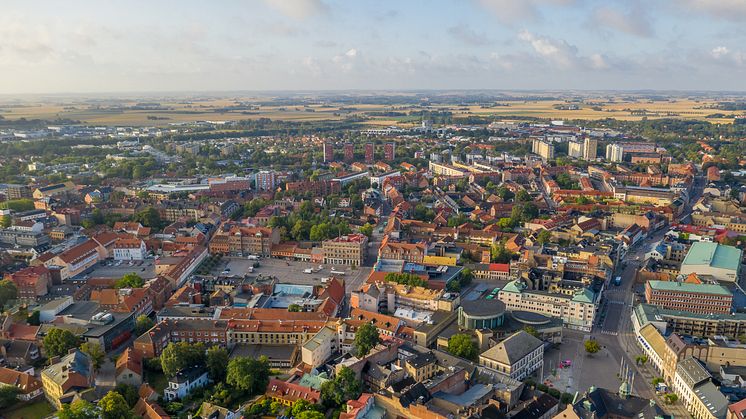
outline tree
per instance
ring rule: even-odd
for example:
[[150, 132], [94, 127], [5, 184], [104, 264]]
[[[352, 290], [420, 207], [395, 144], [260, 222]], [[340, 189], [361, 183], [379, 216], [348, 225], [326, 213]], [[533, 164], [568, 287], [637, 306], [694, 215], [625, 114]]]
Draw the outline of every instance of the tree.
[[359, 327], [355, 334], [353, 345], [355, 347], [357, 356], [362, 357], [366, 356], [370, 351], [373, 348], [380, 342], [380, 336], [376, 327], [369, 323], [366, 323]]
[[99, 344], [90, 342], [84, 342], [80, 347], [81, 351], [87, 354], [91, 359], [93, 364], [94, 370], [98, 371], [102, 365], [105, 357], [105, 353]]
[[10, 216], [2, 216], [0, 219], [0, 226], [2, 226], [2, 228], [7, 228], [11, 226], [12, 224], [12, 220]]
[[206, 364], [210, 378], [215, 382], [222, 382], [225, 378], [229, 359], [227, 350], [218, 346], [213, 346], [207, 350], [206, 357]]
[[493, 262], [498, 263], [509, 263], [512, 257], [512, 253], [505, 247], [505, 243], [501, 240], [500, 242], [493, 244], [491, 248], [491, 257]]
[[161, 219], [158, 210], [153, 207], [148, 207], [140, 211], [134, 215], [134, 221], [140, 222], [144, 226], [153, 228], [158, 229], [161, 225]]
[[646, 365], [644, 364], [648, 361], [648, 357], [645, 355], [640, 355], [635, 358], [636, 365]]
[[516, 193], [515, 200], [519, 202], [528, 202], [532, 201], [532, 197], [531, 196], [527, 191], [522, 189]]
[[154, 321], [147, 316], [143, 314], [143, 315], [138, 316], [135, 322], [135, 335], [139, 336], [151, 329], [155, 325]]
[[29, 325], [36, 326], [40, 325], [40, 311], [38, 310], [34, 310], [27, 318], [27, 322]]
[[296, 304], [293, 303], [288, 306], [288, 311], [291, 312], [300, 312], [302, 307], [300, 305]]
[[309, 411], [318, 412], [318, 405], [312, 404], [308, 400], [304, 399], [297, 399], [292, 405], [288, 413], [293, 417], [298, 418], [301, 413]]
[[186, 342], [172, 342], [164, 349], [160, 356], [161, 364], [164, 374], [168, 377], [173, 377], [179, 370], [196, 365], [205, 365], [205, 349], [203, 343], [190, 344]]
[[537, 338], [540, 338], [540, 335], [538, 331], [533, 326], [527, 325], [528, 326], [524, 326], [523, 330], [527, 333]]
[[678, 399], [678, 395], [674, 393], [667, 393], [664, 397], [665, 401], [667, 404], [671, 404], [675, 403]]
[[121, 278], [115, 282], [115, 288], [141, 288], [144, 284], [144, 279], [140, 277], [140, 276], [136, 274], [131, 272], [126, 274]]
[[130, 410], [130, 408], [123, 396], [115, 391], [110, 391], [97, 403], [101, 411], [101, 419], [131, 419], [133, 416]]
[[258, 394], [264, 391], [269, 381], [269, 365], [266, 357], [262, 357], [258, 360], [246, 357], [232, 358], [228, 364], [226, 382], [230, 385], [251, 395]]
[[115, 387], [113, 391], [115, 391], [121, 395], [125, 400], [131, 409], [136, 404], [139, 398], [138, 389], [130, 384], [120, 383]]
[[79, 339], [71, 332], [67, 330], [56, 328], [52, 328], [43, 339], [43, 346], [48, 357], [62, 356], [68, 353], [70, 349], [78, 347]]
[[78, 399], [69, 404], [63, 404], [62, 409], [57, 414], [58, 419], [98, 419], [99, 415], [96, 406], [83, 399]]
[[10, 280], [4, 279], [0, 281], [0, 309], [3, 309], [5, 305], [8, 301], [16, 299], [18, 290], [14, 282]]
[[537, 234], [536, 239], [537, 243], [541, 244], [542, 245], [551, 241], [551, 239], [552, 235], [550, 231], [545, 229], [541, 229], [541, 231]]
[[305, 410], [307, 411], [302, 411], [302, 412], [295, 416], [294, 415], [295, 419], [324, 419], [325, 417], [326, 416], [322, 413], [314, 410]]
[[321, 388], [321, 401], [328, 407], [338, 407], [350, 400], [354, 400], [360, 397], [362, 389], [362, 384], [356, 377], [354, 371], [347, 367], [342, 367], [333, 379], [325, 382]]
[[360, 227], [359, 231], [360, 233], [365, 235], [370, 238], [372, 236], [373, 230], [373, 225], [369, 223], [366, 223], [366, 224], [361, 227]]
[[467, 334], [455, 334], [448, 339], [448, 352], [456, 356], [471, 360], [477, 360], [478, 348], [475, 342], [472, 341], [471, 337]]
[[657, 387], [658, 385], [659, 384], [664, 382], [664, 379], [661, 377], [654, 377], [651, 382], [651, 383], [653, 387]]
[[17, 402], [17, 396], [19, 392], [19, 388], [11, 385], [9, 386], [4, 385], [0, 387], [0, 408], [6, 408], [11, 406]]
[[590, 339], [585, 341], [584, 345], [585, 349], [588, 354], [594, 354], [600, 351], [600, 346], [597, 341]]

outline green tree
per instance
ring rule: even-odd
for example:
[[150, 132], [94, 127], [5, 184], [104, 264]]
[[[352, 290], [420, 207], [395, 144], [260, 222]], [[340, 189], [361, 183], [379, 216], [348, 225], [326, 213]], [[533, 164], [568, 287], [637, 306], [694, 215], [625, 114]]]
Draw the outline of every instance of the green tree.
[[211, 379], [215, 382], [220, 382], [224, 380], [226, 375], [229, 358], [228, 353], [226, 349], [218, 346], [213, 346], [206, 351], [206, 365]]
[[205, 365], [205, 349], [204, 344], [200, 343], [191, 344], [186, 342], [172, 342], [164, 349], [160, 356], [162, 370], [167, 377], [171, 377], [184, 368], [196, 365]]
[[373, 225], [369, 223], [366, 223], [366, 224], [361, 227], [360, 227], [359, 231], [360, 233], [365, 235], [370, 238], [372, 236], [373, 232]]
[[137, 317], [135, 323], [135, 335], [139, 336], [151, 329], [155, 324], [153, 320], [149, 317], [143, 314]]
[[0, 408], [5, 408], [9, 407], [13, 405], [18, 401], [17, 396], [20, 391], [17, 387], [13, 386], [8, 386], [4, 385], [0, 387]]
[[500, 241], [492, 245], [491, 250], [491, 258], [493, 262], [498, 263], [509, 263], [511, 259], [513, 254], [505, 246], [504, 241]]
[[0, 310], [4, 309], [5, 305], [10, 301], [16, 299], [17, 297], [18, 290], [14, 282], [10, 280], [4, 279], [0, 281]]
[[262, 357], [258, 360], [246, 357], [232, 358], [228, 364], [226, 382], [233, 387], [243, 391], [251, 395], [263, 393], [269, 381], [269, 365], [266, 357]]
[[674, 393], [667, 393], [664, 397], [666, 403], [668, 404], [672, 404], [678, 401], [678, 395]]
[[353, 345], [355, 347], [357, 356], [362, 357], [366, 356], [370, 351], [373, 348], [380, 342], [380, 336], [376, 327], [369, 323], [366, 323], [359, 327], [355, 334]]
[[143, 226], [150, 227], [155, 229], [159, 229], [161, 225], [161, 218], [158, 210], [153, 207], [147, 207], [134, 215], [134, 221], [140, 222]]
[[326, 416], [322, 413], [314, 410], [307, 410], [299, 413], [299, 414], [295, 416], [294, 415], [295, 419], [324, 419], [325, 417]]
[[29, 325], [36, 326], [40, 325], [40, 312], [39, 310], [35, 310], [27, 317], [27, 322]]
[[116, 281], [115, 286], [117, 288], [141, 288], [144, 284], [145, 280], [138, 275], [134, 273], [126, 273], [123, 277]]
[[540, 338], [540, 335], [538, 331], [532, 326], [528, 325], [523, 328], [523, 330], [527, 333], [537, 338]]
[[61, 410], [57, 412], [57, 417], [60, 419], [98, 419], [99, 417], [98, 409], [94, 405], [87, 401], [82, 399], [78, 399], [69, 404], [63, 404]]
[[136, 404], [139, 398], [138, 389], [130, 384], [120, 383], [115, 387], [113, 391], [115, 391], [121, 395], [125, 400], [131, 409]]
[[85, 342], [80, 346], [80, 350], [88, 355], [91, 359], [93, 364], [94, 370], [98, 371], [102, 365], [106, 354], [105, 353], [99, 344], [90, 342]]
[[3, 228], [7, 228], [11, 226], [12, 224], [12, 218], [9, 216], [3, 216], [1, 217], [0, 218], [0, 226]]
[[362, 390], [362, 383], [357, 379], [353, 370], [348, 367], [342, 367], [333, 379], [325, 382], [321, 388], [321, 401], [328, 407], [338, 407], [350, 400], [354, 400], [360, 397]]
[[550, 231], [545, 229], [541, 229], [541, 231], [537, 234], [536, 239], [537, 243], [541, 244], [542, 245], [551, 241], [551, 239], [552, 235]]
[[101, 411], [101, 419], [131, 419], [133, 416], [130, 410], [130, 408], [123, 396], [115, 391], [110, 391], [97, 403]]
[[515, 199], [519, 202], [528, 202], [532, 201], [532, 197], [531, 196], [527, 191], [522, 189], [516, 193]]
[[299, 415], [303, 412], [310, 411], [314, 411], [318, 412], [318, 406], [309, 402], [308, 400], [304, 399], [297, 399], [292, 405], [288, 413], [297, 419]]
[[293, 303], [288, 306], [288, 311], [291, 312], [300, 312], [302, 307], [300, 305], [296, 304]]
[[68, 353], [70, 349], [76, 348], [79, 343], [79, 339], [71, 332], [67, 330], [56, 328], [52, 328], [43, 339], [43, 346], [48, 357], [58, 356], [62, 356]]
[[585, 351], [589, 354], [594, 354], [600, 351], [600, 346], [596, 340], [595, 340], [590, 339], [585, 341], [584, 345]]
[[450, 337], [448, 341], [448, 352], [456, 356], [471, 360], [473, 361], [477, 359], [478, 353], [478, 349], [477, 345], [468, 334], [455, 334]]

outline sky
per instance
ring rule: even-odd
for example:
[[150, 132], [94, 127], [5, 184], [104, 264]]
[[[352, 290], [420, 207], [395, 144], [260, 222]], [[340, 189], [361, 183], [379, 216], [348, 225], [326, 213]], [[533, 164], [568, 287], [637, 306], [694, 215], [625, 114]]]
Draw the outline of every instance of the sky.
[[271, 90], [404, 90], [408, 89], [593, 90], [713, 90], [746, 91], [746, 0], [214, 0], [64, 0], [3, 0], [0, 15], [0, 94]]

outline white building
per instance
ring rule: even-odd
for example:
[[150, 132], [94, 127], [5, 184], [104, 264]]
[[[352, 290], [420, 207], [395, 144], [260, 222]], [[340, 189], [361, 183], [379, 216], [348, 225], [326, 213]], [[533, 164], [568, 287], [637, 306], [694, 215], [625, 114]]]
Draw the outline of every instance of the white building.
[[208, 383], [208, 374], [207, 370], [199, 367], [191, 367], [178, 372], [174, 377], [172, 377], [169, 381], [168, 385], [163, 392], [165, 400], [170, 401], [184, 398], [194, 390], [206, 386]]
[[147, 255], [147, 249], [144, 241], [137, 238], [120, 238], [116, 240], [113, 249], [113, 256], [115, 260], [121, 260], [125, 261], [132, 260], [144, 260]]
[[623, 155], [624, 151], [622, 146], [618, 144], [609, 144], [606, 148], [606, 160], [614, 162], [621, 162], [623, 159]]
[[509, 283], [498, 292], [498, 299], [504, 303], [509, 311], [529, 311], [561, 319], [565, 327], [589, 332], [592, 328], [596, 312], [597, 299], [595, 294], [586, 287], [573, 295], [527, 290], [525, 285], [520, 279]]
[[581, 158], [583, 155], [583, 143], [576, 141], [573, 140], [568, 142], [568, 156], [570, 157], [577, 158]]
[[[526, 378], [536, 371], [542, 369], [544, 360], [544, 345], [541, 340], [522, 330], [521, 330], [486, 351], [479, 356], [479, 364], [496, 370], [505, 374], [516, 380], [522, 380]], [[539, 377], [544, 376], [540, 372]]]
[[728, 408], [728, 401], [726, 398], [711, 381], [711, 375], [700, 362], [696, 358], [690, 357], [678, 363], [673, 385], [673, 389], [694, 419], [725, 419]]
[[338, 345], [338, 338], [337, 331], [329, 327], [324, 327], [312, 338], [302, 346], [301, 351], [302, 362], [314, 368], [323, 365], [332, 354], [336, 352]]

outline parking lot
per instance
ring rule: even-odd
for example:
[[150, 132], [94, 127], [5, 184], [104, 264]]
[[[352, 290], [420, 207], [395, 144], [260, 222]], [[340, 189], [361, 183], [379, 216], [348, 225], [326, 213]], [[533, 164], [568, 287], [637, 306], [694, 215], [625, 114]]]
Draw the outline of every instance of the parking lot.
[[119, 261], [107, 260], [104, 264], [98, 263], [83, 274], [91, 278], [120, 278], [126, 274], [130, 273], [134, 273], [147, 280], [155, 277], [155, 268], [153, 259], [148, 259], [141, 261]]
[[[314, 285], [321, 284], [321, 279], [326, 277], [337, 276], [345, 280], [347, 293], [357, 289], [369, 276], [371, 268], [367, 267], [356, 267], [358, 268], [314, 264], [306, 262], [289, 261], [278, 259], [262, 258], [258, 260], [248, 260], [247, 258], [225, 257], [217, 264], [212, 273], [218, 275], [224, 272], [229, 275], [245, 275], [255, 262], [259, 262], [259, 267], [254, 269], [254, 275], [276, 276], [280, 282], [308, 285]], [[344, 275], [332, 275], [331, 270], [346, 272]], [[312, 268], [315, 272], [309, 274], [303, 271]], [[316, 270], [322, 265], [322, 270]]]

